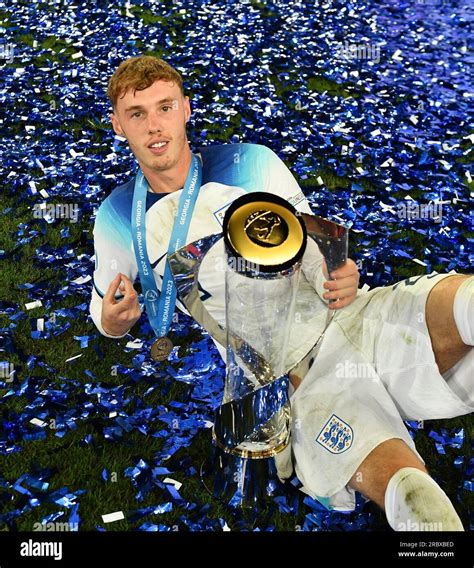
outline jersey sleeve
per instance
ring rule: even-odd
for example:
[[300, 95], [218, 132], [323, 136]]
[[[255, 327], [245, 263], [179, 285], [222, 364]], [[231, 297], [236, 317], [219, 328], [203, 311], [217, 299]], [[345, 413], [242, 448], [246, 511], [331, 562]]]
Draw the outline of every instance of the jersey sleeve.
[[[305, 213], [312, 214], [312, 210], [306, 198], [293, 175], [281, 159], [270, 149], [262, 146], [263, 150], [260, 165], [261, 170], [260, 175], [262, 182], [263, 191], [275, 194], [283, 198], [293, 205], [297, 211]], [[323, 296], [326, 291], [323, 285], [326, 280], [322, 270], [323, 261], [323, 257], [316, 243], [312, 238], [308, 238], [306, 250], [302, 262], [302, 269], [307, 280], [311, 283], [322, 300], [327, 303]]]
[[[131, 237], [130, 230], [114, 211], [113, 205], [108, 197], [101, 205], [98, 210], [93, 231], [95, 256], [95, 269], [93, 275], [93, 288], [90, 306], [90, 313], [95, 325], [102, 334], [108, 337], [123, 337], [126, 333], [120, 336], [111, 336], [104, 331], [101, 325], [102, 300], [111, 282], [119, 272], [127, 276], [133, 284], [138, 273]], [[124, 297], [120, 294], [115, 294], [116, 301]]]
[[299, 211], [311, 214], [312, 210], [303, 192], [299, 186], [294, 176], [277, 154], [267, 147], [261, 146], [260, 173], [259, 177], [264, 191], [277, 195], [285, 199]]

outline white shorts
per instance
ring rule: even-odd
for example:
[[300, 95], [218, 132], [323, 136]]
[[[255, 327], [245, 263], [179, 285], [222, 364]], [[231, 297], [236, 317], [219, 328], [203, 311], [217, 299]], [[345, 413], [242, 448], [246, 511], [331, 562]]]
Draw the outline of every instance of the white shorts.
[[469, 413], [474, 410], [474, 381], [458, 380], [457, 374], [467, 378], [467, 373], [456, 372], [464, 365], [473, 365], [474, 349], [444, 377], [440, 373], [435, 360], [425, 318], [426, 301], [433, 286], [453, 273], [413, 277], [389, 287], [380, 287], [367, 292], [361, 292], [351, 305], [337, 312], [323, 339], [320, 351], [300, 386], [291, 396], [292, 412], [292, 449], [296, 472], [303, 485], [303, 490], [333, 509], [352, 510], [355, 504], [355, 492], [346, 485], [361, 463], [374, 448], [386, 440], [396, 438], [404, 440], [420, 458], [403, 420], [415, 420], [449, 418]]

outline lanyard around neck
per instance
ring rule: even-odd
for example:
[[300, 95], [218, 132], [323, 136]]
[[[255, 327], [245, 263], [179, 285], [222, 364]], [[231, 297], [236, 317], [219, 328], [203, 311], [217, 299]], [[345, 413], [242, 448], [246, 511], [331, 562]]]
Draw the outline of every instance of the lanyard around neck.
[[[155, 279], [147, 252], [145, 219], [146, 213], [146, 198], [148, 191], [148, 183], [140, 170], [136, 176], [135, 183], [131, 219], [134, 249], [148, 316], [150, 323], [157, 337], [165, 336], [172, 320], [176, 302], [176, 290], [168, 262], [166, 264], [160, 293], [157, 288]], [[195, 204], [201, 184], [202, 176], [202, 168], [200, 159], [193, 154], [186, 181], [179, 200], [178, 208], [171, 235], [168, 248], [168, 256], [186, 244], [186, 239]], [[155, 230], [160, 231], [159, 226]]]

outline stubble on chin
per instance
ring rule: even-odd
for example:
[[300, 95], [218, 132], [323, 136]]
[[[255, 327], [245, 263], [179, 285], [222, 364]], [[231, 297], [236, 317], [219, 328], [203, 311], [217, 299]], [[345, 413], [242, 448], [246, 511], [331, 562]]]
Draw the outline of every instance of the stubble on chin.
[[177, 157], [168, 156], [164, 155], [164, 156], [158, 158], [154, 158], [151, 163], [151, 167], [154, 171], [158, 171], [160, 172], [165, 171], [173, 167], [177, 162]]

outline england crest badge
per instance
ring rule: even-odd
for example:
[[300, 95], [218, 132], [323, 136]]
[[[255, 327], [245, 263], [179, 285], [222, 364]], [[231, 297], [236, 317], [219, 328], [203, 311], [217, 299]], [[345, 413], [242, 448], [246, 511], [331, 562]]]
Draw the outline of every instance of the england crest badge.
[[342, 453], [348, 450], [352, 445], [354, 437], [353, 429], [350, 425], [334, 414], [333, 413], [321, 430], [316, 439], [317, 442], [330, 452], [336, 454]]

